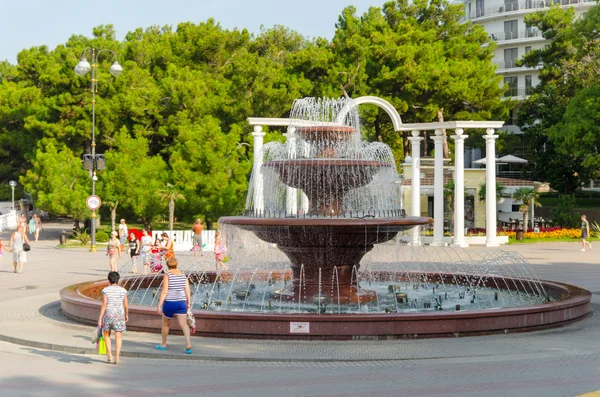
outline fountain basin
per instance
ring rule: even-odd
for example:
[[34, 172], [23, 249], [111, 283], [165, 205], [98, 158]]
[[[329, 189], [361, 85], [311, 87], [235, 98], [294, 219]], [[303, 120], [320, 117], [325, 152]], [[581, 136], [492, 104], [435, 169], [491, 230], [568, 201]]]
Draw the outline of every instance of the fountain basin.
[[[528, 306], [493, 309], [458, 311], [453, 310], [415, 313], [355, 314], [281, 314], [194, 310], [197, 327], [197, 336], [273, 339], [320, 339], [343, 340], [415, 338], [461, 336], [529, 331], [561, 326], [585, 318], [589, 310], [591, 292], [578, 287], [552, 281], [541, 281], [545, 290], [555, 301]], [[74, 285], [61, 290], [61, 307], [65, 315], [75, 320], [90, 324], [96, 324], [101, 304], [100, 291], [108, 284], [105, 280]], [[131, 305], [127, 327], [131, 330], [160, 333], [161, 317], [154, 307]], [[495, 278], [490, 276], [484, 282], [490, 286], [502, 286], [506, 281], [503, 277]], [[525, 285], [528, 280], [514, 280], [514, 286]], [[448, 282], [455, 276], [447, 273], [444, 277]], [[146, 283], [151, 286], [152, 277], [148, 276]], [[439, 275], [428, 275], [432, 277], [442, 277]]]

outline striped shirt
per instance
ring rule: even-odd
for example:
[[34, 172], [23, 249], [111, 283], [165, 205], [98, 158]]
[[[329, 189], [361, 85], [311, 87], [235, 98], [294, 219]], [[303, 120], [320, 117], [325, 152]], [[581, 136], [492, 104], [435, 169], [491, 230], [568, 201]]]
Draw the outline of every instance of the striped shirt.
[[187, 301], [185, 289], [187, 279], [185, 274], [174, 274], [168, 273], [168, 277], [169, 281], [167, 294], [165, 300], [168, 301]]
[[107, 295], [107, 312], [114, 313], [124, 313], [124, 308], [123, 304], [124, 298], [127, 294], [127, 290], [117, 285], [111, 285], [102, 289], [102, 294]]

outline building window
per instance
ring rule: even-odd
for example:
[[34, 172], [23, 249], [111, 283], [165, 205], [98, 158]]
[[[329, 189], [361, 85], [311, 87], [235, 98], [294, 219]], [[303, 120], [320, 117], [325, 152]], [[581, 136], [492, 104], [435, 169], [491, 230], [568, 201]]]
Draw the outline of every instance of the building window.
[[506, 11], [515, 11], [519, 9], [519, 5], [518, 1], [510, 0], [505, 0], [505, 7]]
[[504, 80], [504, 86], [508, 85], [508, 89], [505, 93], [505, 97], [511, 97], [518, 96], [518, 77], [516, 76], [513, 76], [509, 77], [505, 77]]
[[484, 4], [484, 0], [476, 0], [476, 17], [481, 17], [485, 15], [484, 10], [485, 5]]
[[518, 58], [518, 48], [509, 48], [504, 50], [504, 56], [505, 68], [512, 68], [516, 67], [516, 61]]
[[533, 90], [532, 81], [532, 75], [525, 75], [525, 94], [527, 95], [531, 95]]
[[509, 21], [505, 21], [504, 24], [504, 35], [505, 35], [504, 39], [507, 40], [513, 40], [518, 38], [518, 20], [513, 20]]
[[532, 47], [530, 46], [526, 46], [525, 49], [525, 54], [529, 53], [530, 51], [531, 53]]
[[472, 11], [472, 3], [469, 3], [468, 6], [468, 17], [469, 19], [473, 18]]

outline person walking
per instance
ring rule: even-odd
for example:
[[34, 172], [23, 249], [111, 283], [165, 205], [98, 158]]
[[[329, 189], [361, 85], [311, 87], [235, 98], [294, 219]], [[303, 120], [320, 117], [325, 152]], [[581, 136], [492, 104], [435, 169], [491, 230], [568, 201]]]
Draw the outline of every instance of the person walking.
[[40, 216], [34, 213], [33, 218], [35, 226], [34, 236], [35, 238], [35, 242], [37, 242], [39, 238], [40, 231], [43, 231], [43, 226]]
[[[108, 273], [108, 280], [110, 285], [102, 290], [102, 298], [103, 300], [98, 321], [98, 327], [102, 329], [107, 353], [107, 363], [112, 363], [119, 364], [122, 345], [122, 334], [126, 329], [126, 323], [128, 320], [128, 305], [127, 290], [118, 285], [120, 277], [118, 272], [112, 271]], [[115, 359], [113, 360], [110, 337], [113, 330], [115, 333]]]
[[202, 239], [203, 225], [201, 219], [197, 219], [194, 223], [192, 229], [194, 234], [193, 237], [193, 248], [194, 256], [197, 256], [198, 249], [200, 251], [200, 255], [203, 256], [203, 243]]
[[109, 257], [109, 264], [111, 272], [117, 272], [117, 256], [121, 259], [121, 247], [120, 242], [117, 238], [117, 234], [116, 230], [111, 232], [111, 237], [108, 243], [107, 248], [107, 254]]
[[152, 255], [151, 250], [153, 246], [153, 242], [148, 230], [144, 228], [142, 237], [140, 243], [140, 256], [143, 262], [144, 270], [144, 274], [146, 274], [150, 268], [151, 256]]
[[19, 220], [19, 227], [20, 225], [23, 229], [23, 232], [26, 232], [28, 224], [26, 217], [24, 213], [21, 213]]
[[29, 221], [28, 225], [29, 233], [33, 235], [35, 234], [36, 226], [35, 221], [33, 216]]
[[589, 228], [589, 223], [586, 218], [586, 215], [582, 215], [581, 218], [582, 224], [581, 222], [581, 227], [582, 231], [581, 240], [582, 246], [581, 251], [585, 251], [585, 246], [587, 245], [591, 251], [592, 247], [592, 244], [585, 240], [588, 239], [590, 235]]
[[125, 219], [121, 219], [118, 228], [119, 239], [121, 244], [121, 250], [124, 251], [127, 243], [128, 228], [126, 224]]
[[23, 249], [23, 243], [31, 244], [26, 234], [23, 226], [19, 225], [16, 231], [12, 233], [11, 238], [10, 236], [9, 246], [12, 251], [13, 257], [13, 261], [14, 273], [22, 273], [24, 263], [27, 262], [27, 258], [26, 253]]
[[226, 266], [223, 261], [224, 261], [227, 249], [219, 231], [217, 230], [215, 234], [215, 244], [214, 248], [216, 267], [216, 271], [224, 270], [228, 270], [227, 264]]
[[137, 273], [137, 260], [139, 256], [140, 248], [141, 245], [134, 232], [130, 234], [129, 243], [129, 250], [131, 258], [132, 264], [132, 273]]
[[165, 259], [167, 260], [174, 257], [174, 241], [169, 237], [168, 233], [164, 232], [161, 235], [162, 238], [160, 243], [158, 247], [163, 254]]
[[187, 354], [192, 354], [192, 347], [190, 339], [190, 329], [187, 322], [187, 313], [191, 308], [191, 297], [189, 285], [189, 281], [184, 273], [178, 269], [178, 262], [176, 258], [170, 258], [167, 262], [168, 272], [164, 274], [163, 279], [162, 289], [157, 308], [157, 313], [162, 314], [161, 343], [155, 346], [155, 349], [163, 351], [167, 349], [167, 337], [169, 333], [171, 320], [175, 317], [182, 330], [186, 340], [186, 349], [183, 351]]
[[11, 248], [5, 245], [1, 239], [0, 242], [0, 257], [3, 256], [2, 251], [3, 250], [5, 250], [9, 252], [12, 252]]

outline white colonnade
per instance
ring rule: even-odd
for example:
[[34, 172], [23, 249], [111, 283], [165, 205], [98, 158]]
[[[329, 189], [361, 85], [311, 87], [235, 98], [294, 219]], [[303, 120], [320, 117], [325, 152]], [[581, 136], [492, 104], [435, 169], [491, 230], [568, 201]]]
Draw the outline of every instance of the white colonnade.
[[[464, 134], [464, 130], [469, 128], [486, 129], [486, 140], [487, 158], [493, 165], [495, 160], [490, 160], [490, 156], [495, 159], [495, 140], [498, 136], [494, 134], [495, 129], [502, 126], [504, 122], [494, 121], [451, 121], [453, 122], [403, 124], [397, 131], [411, 131], [412, 136], [408, 138], [411, 143], [412, 168], [411, 193], [412, 200], [411, 209], [411, 216], [421, 216], [420, 195], [420, 145], [413, 145], [415, 138], [420, 136], [420, 131], [435, 131], [435, 135], [431, 137], [435, 145], [434, 170], [434, 233], [432, 245], [437, 246], [444, 246], [444, 195], [443, 138], [442, 129], [454, 130], [455, 134], [450, 137], [455, 141], [454, 198], [454, 238], [451, 245], [459, 247], [466, 247], [464, 224], [465, 215], [464, 200], [464, 140], [469, 136]], [[496, 213], [495, 184], [496, 174], [495, 167], [486, 167], [486, 189], [493, 185], [492, 190], [486, 190], [486, 196], [495, 198], [486, 201], [486, 246], [492, 247], [499, 246], [496, 237]], [[415, 244], [415, 238], [413, 234], [413, 244]], [[418, 169], [419, 173], [414, 172]]]

